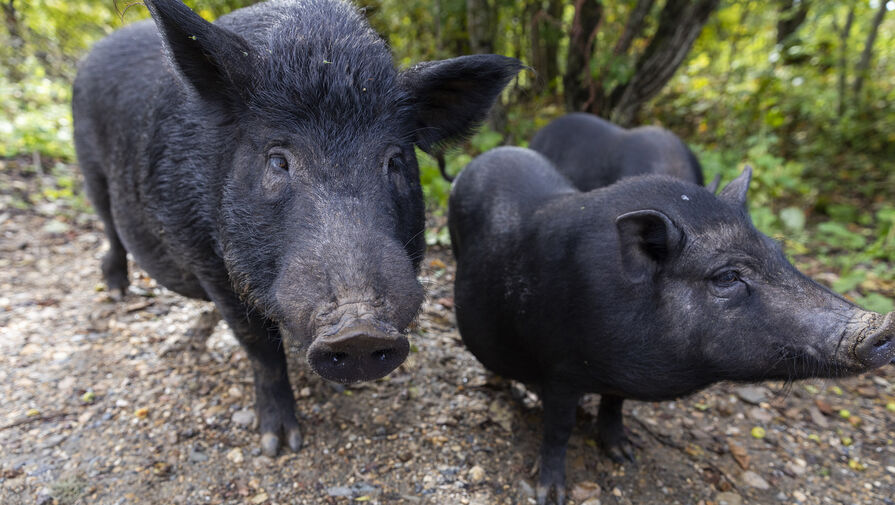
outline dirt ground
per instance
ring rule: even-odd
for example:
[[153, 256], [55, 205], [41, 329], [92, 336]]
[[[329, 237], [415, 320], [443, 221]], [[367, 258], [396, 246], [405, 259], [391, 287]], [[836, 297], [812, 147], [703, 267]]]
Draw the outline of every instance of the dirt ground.
[[[540, 410], [535, 396], [519, 385], [503, 383], [490, 376], [462, 346], [451, 309], [453, 263], [447, 250], [431, 249], [422, 275], [429, 297], [411, 334], [413, 351], [409, 360], [384, 380], [348, 387], [330, 384], [310, 372], [297, 355], [291, 361], [291, 376], [305, 441], [300, 453], [285, 452], [273, 459], [261, 455], [252, 422], [251, 372], [246, 356], [221, 322], [203, 347], [184, 337], [209, 305], [177, 296], [159, 287], [132, 267], [133, 292], [117, 303], [100, 289], [99, 259], [105, 246], [98, 222], [88, 214], [61, 213], [54, 204], [14, 205], [33, 183], [10, 169], [0, 170], [0, 502], [4, 504], [351, 504], [534, 504], [532, 487], [540, 434]], [[636, 465], [615, 465], [594, 447], [597, 396], [583, 401], [567, 454], [570, 504], [893, 504], [895, 499], [895, 365], [854, 379], [748, 385], [721, 384], [675, 403], [625, 403], [626, 424], [638, 447]]]

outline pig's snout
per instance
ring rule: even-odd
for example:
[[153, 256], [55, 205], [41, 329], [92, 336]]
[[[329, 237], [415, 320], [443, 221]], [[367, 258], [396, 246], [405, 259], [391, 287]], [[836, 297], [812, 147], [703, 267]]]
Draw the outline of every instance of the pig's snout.
[[395, 330], [383, 328], [368, 320], [361, 319], [349, 322], [333, 334], [318, 336], [307, 350], [307, 359], [313, 371], [328, 380], [345, 383], [373, 380], [384, 376], [399, 366], [407, 357], [409, 350], [409, 343], [406, 337]]
[[895, 364], [895, 311], [883, 316], [874, 314], [874, 318], [869, 322], [863, 338], [859, 338], [854, 348], [854, 356], [869, 369], [877, 368], [891, 362]]

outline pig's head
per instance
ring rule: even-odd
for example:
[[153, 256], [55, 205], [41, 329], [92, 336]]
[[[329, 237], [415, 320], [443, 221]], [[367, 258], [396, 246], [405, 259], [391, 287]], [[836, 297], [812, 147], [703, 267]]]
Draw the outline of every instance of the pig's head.
[[[629, 200], [650, 201], [650, 206], [618, 215], [616, 223], [621, 249], [620, 268], [636, 299], [658, 311], [649, 321], [628, 320], [631, 325], [641, 324], [655, 329], [649, 340], [642, 340], [632, 352], [639, 354], [644, 374], [667, 374], [669, 389], [679, 388], [678, 394], [721, 380], [795, 379], [820, 376], [828, 377], [855, 374], [879, 367], [895, 359], [895, 314], [882, 315], [865, 311], [802, 274], [788, 261], [778, 244], [755, 229], [747, 213], [746, 196], [752, 170], [747, 168], [716, 197], [703, 188], [665, 178], [626, 182]], [[642, 198], [645, 187], [651, 194]]]
[[220, 132], [217, 144], [208, 146], [209, 157], [217, 156], [223, 182], [220, 191], [219, 246], [236, 292], [278, 326], [288, 345], [307, 347], [307, 359], [315, 372], [332, 381], [349, 382], [380, 378], [402, 363], [410, 349], [404, 333], [422, 303], [423, 291], [416, 277], [424, 251], [424, 205], [414, 147], [429, 151], [466, 136], [485, 115], [505, 85], [522, 67], [518, 60], [495, 55], [478, 55], [420, 64], [400, 73], [395, 70], [386, 44], [350, 5], [328, 0], [299, 3], [283, 2], [251, 7], [211, 25], [176, 0], [146, 1], [161, 33], [170, 58], [188, 93], [208, 111], [202, 117]]

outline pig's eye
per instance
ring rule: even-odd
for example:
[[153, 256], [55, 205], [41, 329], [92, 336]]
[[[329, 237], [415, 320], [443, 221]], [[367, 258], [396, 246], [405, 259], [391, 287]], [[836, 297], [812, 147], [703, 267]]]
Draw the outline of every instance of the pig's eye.
[[273, 154], [268, 157], [268, 167], [275, 170], [286, 171], [288, 172], [289, 166], [287, 159], [283, 156], [278, 154]]
[[401, 168], [401, 150], [398, 148], [392, 148], [387, 152], [384, 163], [383, 169], [386, 175], [394, 174], [400, 172]]
[[727, 288], [731, 287], [739, 281], [739, 275], [737, 271], [733, 270], [726, 270], [721, 272], [712, 278], [712, 281], [720, 288]]

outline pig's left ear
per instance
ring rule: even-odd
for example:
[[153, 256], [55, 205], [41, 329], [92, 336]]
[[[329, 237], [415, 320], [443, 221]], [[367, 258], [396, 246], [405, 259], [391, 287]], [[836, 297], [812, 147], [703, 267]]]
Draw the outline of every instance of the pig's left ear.
[[736, 207], [741, 208], [744, 212], [748, 212], [748, 208], [746, 200], [749, 185], [751, 180], [752, 172], [751, 166], [746, 165], [743, 170], [740, 176], [739, 176], [722, 189], [718, 196], [718, 198]]
[[683, 235], [679, 228], [670, 220], [666, 214], [656, 210], [640, 210], [623, 214], [616, 218], [616, 224], [619, 237], [622, 267], [626, 276], [631, 282], [638, 283], [650, 279], [670, 257], [678, 252], [683, 241]]
[[416, 144], [429, 154], [451, 143], [462, 140], [483, 120], [502, 90], [524, 65], [518, 59], [492, 54], [481, 54], [436, 61], [420, 63], [402, 72], [399, 78], [402, 86], [409, 92], [415, 110], [416, 122]]
[[158, 28], [170, 59], [184, 78], [202, 97], [210, 100], [232, 102], [245, 99], [244, 95], [251, 86], [254, 52], [246, 40], [233, 32], [208, 22], [190, 9], [179, 0], [143, 0]]

